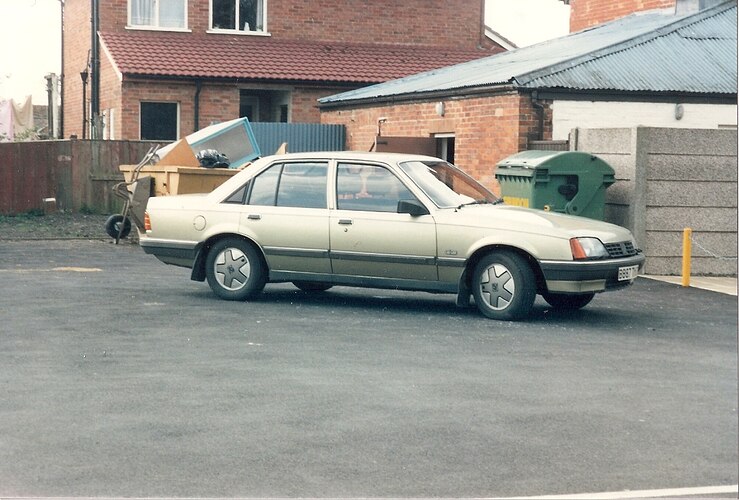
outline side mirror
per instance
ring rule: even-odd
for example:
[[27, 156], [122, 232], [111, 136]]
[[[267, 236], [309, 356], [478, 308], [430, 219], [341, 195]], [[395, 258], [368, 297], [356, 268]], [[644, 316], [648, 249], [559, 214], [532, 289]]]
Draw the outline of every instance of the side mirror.
[[428, 210], [425, 206], [416, 200], [398, 200], [397, 213], [404, 213], [416, 217], [425, 215], [429, 215], [430, 212]]

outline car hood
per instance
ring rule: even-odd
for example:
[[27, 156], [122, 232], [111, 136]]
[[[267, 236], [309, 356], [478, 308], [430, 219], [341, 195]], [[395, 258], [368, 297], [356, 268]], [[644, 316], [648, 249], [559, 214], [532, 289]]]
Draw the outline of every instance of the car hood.
[[468, 205], [457, 209], [445, 210], [443, 214], [437, 217], [437, 222], [497, 229], [503, 229], [521, 232], [543, 234], [567, 238], [582, 236], [596, 237], [605, 242], [627, 241], [633, 238], [629, 230], [617, 225], [584, 217], [540, 210], [507, 205]]

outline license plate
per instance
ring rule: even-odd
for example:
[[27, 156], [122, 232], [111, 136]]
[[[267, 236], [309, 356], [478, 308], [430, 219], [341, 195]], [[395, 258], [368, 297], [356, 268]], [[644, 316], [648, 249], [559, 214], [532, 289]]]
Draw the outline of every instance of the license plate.
[[620, 267], [618, 270], [618, 281], [632, 280], [637, 277], [639, 265], [634, 265], [636, 266]]

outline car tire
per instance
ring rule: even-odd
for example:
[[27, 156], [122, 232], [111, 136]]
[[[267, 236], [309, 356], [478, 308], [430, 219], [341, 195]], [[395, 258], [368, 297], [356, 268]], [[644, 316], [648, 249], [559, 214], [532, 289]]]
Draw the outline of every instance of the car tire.
[[293, 284], [295, 286], [299, 289], [306, 292], [320, 292], [325, 291], [332, 288], [332, 284], [322, 282], [300, 281], [294, 281]]
[[475, 267], [473, 277], [473, 294], [477, 307], [486, 317], [498, 320], [515, 320], [520, 319], [528, 315], [533, 305], [536, 295], [536, 282], [534, 274], [528, 263], [520, 256], [512, 252], [498, 251], [484, 256]]
[[112, 238], [118, 239], [119, 238], [126, 238], [130, 232], [132, 228], [131, 222], [129, 218], [125, 217], [121, 214], [116, 214], [109, 216], [105, 223], [105, 232]]
[[263, 289], [266, 282], [266, 268], [260, 255], [253, 245], [244, 240], [236, 238], [228, 238], [218, 242], [210, 248], [206, 260], [206, 277], [209, 285], [215, 294], [219, 297], [226, 300], [242, 301], [257, 296]]
[[595, 295], [595, 293], [572, 294], [559, 294], [546, 292], [541, 295], [547, 303], [551, 305], [554, 309], [561, 310], [566, 310], [573, 311], [581, 309], [591, 302]]

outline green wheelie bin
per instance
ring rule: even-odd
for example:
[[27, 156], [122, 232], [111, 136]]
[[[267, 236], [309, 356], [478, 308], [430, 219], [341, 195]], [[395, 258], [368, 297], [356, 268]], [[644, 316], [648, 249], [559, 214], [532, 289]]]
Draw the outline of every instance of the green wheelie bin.
[[605, 190], [615, 182], [615, 171], [604, 160], [586, 152], [528, 150], [508, 157], [498, 163], [495, 176], [499, 183], [504, 202], [508, 204], [527, 207], [603, 220], [605, 203]]

